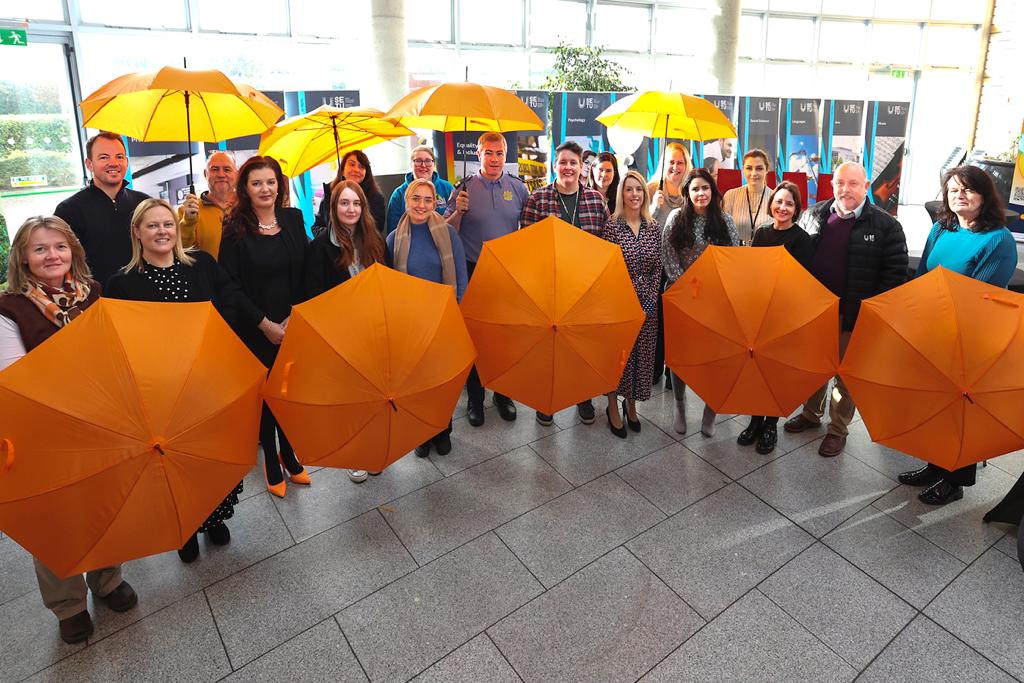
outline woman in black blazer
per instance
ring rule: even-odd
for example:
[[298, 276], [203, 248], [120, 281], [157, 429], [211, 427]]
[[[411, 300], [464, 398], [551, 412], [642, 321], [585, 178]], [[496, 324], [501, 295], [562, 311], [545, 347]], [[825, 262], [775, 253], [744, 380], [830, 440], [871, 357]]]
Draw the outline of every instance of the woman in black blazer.
[[[249, 349], [268, 369], [272, 366], [283, 338], [292, 306], [303, 300], [304, 259], [307, 239], [300, 210], [281, 207], [282, 193], [285, 181], [278, 167], [265, 157], [255, 156], [246, 161], [239, 170], [237, 184], [237, 203], [225, 218], [219, 256], [220, 263], [240, 288], [237, 298], [236, 331]], [[285, 496], [286, 487], [282, 464], [293, 483], [309, 485], [310, 479], [269, 408], [264, 404], [260, 424], [260, 442], [263, 448], [268, 491], [279, 497]]]
[[[235, 317], [236, 286], [227, 274], [210, 255], [202, 251], [185, 252], [182, 246], [176, 215], [167, 200], [149, 197], [138, 205], [131, 219], [132, 257], [127, 266], [110, 278], [104, 291], [104, 296], [115, 299], [158, 302], [197, 302], [210, 301], [230, 325]], [[178, 552], [180, 558], [187, 563], [194, 561], [199, 555], [198, 533], [205, 533], [209, 541], [216, 545], [224, 545], [230, 542], [230, 532], [225, 522], [232, 517], [243, 486], [240, 481]]]

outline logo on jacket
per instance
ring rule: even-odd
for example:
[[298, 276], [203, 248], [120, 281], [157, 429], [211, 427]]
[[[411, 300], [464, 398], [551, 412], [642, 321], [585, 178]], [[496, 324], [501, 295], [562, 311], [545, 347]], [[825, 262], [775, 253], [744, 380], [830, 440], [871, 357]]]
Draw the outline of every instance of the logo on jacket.
[[875, 242], [875, 239], [876, 235], [872, 233], [868, 234], [864, 234], [864, 241], [869, 242]]

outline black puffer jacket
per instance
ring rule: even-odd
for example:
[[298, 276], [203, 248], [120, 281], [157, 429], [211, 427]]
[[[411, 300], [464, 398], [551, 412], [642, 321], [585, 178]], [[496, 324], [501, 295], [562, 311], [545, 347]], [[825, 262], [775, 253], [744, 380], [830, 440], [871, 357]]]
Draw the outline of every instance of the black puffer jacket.
[[[842, 330], [853, 330], [862, 300], [880, 294], [906, 282], [908, 277], [908, 255], [905, 235], [902, 226], [894, 217], [871, 204], [866, 203], [850, 234], [847, 271], [847, 293], [839, 302]], [[816, 251], [821, 231], [827, 228], [827, 222], [834, 199], [816, 204], [801, 216], [799, 223], [811, 236], [813, 249]]]

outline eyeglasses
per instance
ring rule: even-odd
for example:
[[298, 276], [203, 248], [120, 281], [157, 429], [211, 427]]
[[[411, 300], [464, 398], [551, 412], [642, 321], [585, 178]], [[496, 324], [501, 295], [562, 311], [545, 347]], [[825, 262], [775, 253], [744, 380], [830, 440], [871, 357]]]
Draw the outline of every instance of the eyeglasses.
[[429, 158], [425, 159], [413, 159], [412, 161], [414, 165], [421, 166], [429, 166], [434, 164], [434, 160]]

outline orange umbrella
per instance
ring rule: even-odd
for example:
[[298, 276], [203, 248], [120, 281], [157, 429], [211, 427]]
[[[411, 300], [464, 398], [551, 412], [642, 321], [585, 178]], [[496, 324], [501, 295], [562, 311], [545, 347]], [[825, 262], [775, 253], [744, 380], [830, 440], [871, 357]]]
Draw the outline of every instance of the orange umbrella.
[[548, 414], [616, 388], [645, 317], [637, 299], [620, 248], [551, 216], [519, 231], [485, 243], [471, 281], [462, 301], [462, 311], [479, 354], [476, 365], [484, 385]]
[[714, 411], [752, 415], [787, 416], [835, 374], [838, 363], [838, 299], [792, 258], [784, 248], [709, 247], [664, 295], [666, 362]]
[[862, 303], [858, 320], [840, 370], [873, 440], [951, 470], [1024, 447], [1024, 333], [1022, 329], [1022, 296], [938, 267], [928, 274]]
[[[181, 547], [215, 508], [255, 464], [260, 402], [258, 392], [266, 370], [247, 350], [209, 303], [145, 303], [102, 299], [66, 328], [0, 374], [0, 439], [7, 456], [0, 478], [0, 528], [61, 577]], [[161, 340], [173, 340], [172, 348]]]
[[287, 335], [262, 393], [305, 464], [380, 471], [447, 427], [475, 354], [451, 287], [409, 276], [377, 264], [337, 287], [292, 309]]

